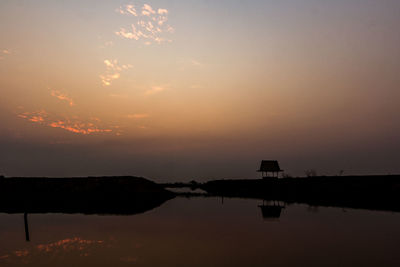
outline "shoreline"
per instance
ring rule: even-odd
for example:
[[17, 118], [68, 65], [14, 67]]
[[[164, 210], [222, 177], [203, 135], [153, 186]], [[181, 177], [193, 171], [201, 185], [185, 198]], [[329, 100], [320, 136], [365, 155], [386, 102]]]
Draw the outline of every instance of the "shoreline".
[[[217, 196], [233, 198], [247, 198], [282, 201], [288, 204], [294, 203], [305, 204], [312, 206], [328, 206], [400, 212], [400, 175], [372, 175], [368, 176], [324, 176], [289, 178], [239, 179], [212, 180], [202, 183], [193, 181], [189, 183], [165, 183], [159, 184], [144, 178], [131, 176], [64, 178], [54, 178], [20, 177], [0, 178], [0, 212], [11, 213], [45, 213], [49, 212], [99, 214], [132, 214], [141, 213], [152, 209], [177, 196], [188, 197], [198, 197]], [[167, 188], [191, 188], [186, 192], [171, 192]], [[201, 193], [191, 191], [201, 189]]]
[[198, 183], [194, 181], [190, 183], [185, 183], [163, 184], [164, 188], [187, 188], [204, 190], [208, 195], [213, 196], [247, 198], [251, 198], [267, 200], [276, 200], [283, 201], [287, 203], [300, 203], [307, 204], [311, 206], [325, 206], [355, 208], [374, 210], [382, 210], [400, 212], [400, 175], [371, 175], [369, 176], [322, 176], [290, 178], [240, 179], [213, 180], [203, 183]]

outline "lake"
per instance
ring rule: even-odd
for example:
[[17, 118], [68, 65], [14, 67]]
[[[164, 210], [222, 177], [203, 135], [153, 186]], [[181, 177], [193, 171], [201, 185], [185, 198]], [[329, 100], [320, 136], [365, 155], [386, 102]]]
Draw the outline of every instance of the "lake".
[[0, 214], [0, 266], [204, 266], [400, 266], [400, 213], [325, 207], [311, 207], [307, 205], [286, 205], [281, 209], [276, 207], [284, 203], [264, 203], [260, 200], [210, 197], [183, 198], [179, 197], [166, 202], [161, 206], [141, 214], [129, 216], [113, 216], [72, 214], [30, 214], [26, 216], [29, 228], [29, 242], [26, 241], [24, 214]]

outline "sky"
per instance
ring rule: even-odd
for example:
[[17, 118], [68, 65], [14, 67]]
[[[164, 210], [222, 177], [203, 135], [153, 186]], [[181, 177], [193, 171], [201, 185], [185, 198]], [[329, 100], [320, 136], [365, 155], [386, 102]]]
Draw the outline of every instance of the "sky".
[[301, 176], [311, 168], [321, 175], [354, 174], [400, 174], [400, 121], [398, 117], [400, 93], [400, 2], [396, 0], [271, 0], [258, 1], [220, 0], [155, 1], [75, 0], [68, 1], [40, 0], [1, 0], [0, 6], [0, 174], [7, 176], [65, 176], [130, 175], [146, 177], [158, 182], [260, 177], [256, 171], [262, 159], [277, 159], [287, 175]]

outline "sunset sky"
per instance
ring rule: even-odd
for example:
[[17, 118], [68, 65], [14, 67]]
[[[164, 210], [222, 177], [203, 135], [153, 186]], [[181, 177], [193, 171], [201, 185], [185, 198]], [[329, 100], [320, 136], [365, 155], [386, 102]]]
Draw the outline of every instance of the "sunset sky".
[[226, 0], [146, 1], [82, 0], [59, 1], [49, 0], [1, 0], [0, 9], [0, 176], [55, 176], [120, 175], [144, 176], [156, 181], [205, 180], [216, 178], [254, 178], [259, 176], [255, 171], [262, 159], [276, 159], [289, 175], [304, 175], [304, 170], [315, 169], [319, 174], [336, 175], [342, 170], [347, 174], [375, 174], [400, 173], [400, 0], [262, 0], [253, 1]]

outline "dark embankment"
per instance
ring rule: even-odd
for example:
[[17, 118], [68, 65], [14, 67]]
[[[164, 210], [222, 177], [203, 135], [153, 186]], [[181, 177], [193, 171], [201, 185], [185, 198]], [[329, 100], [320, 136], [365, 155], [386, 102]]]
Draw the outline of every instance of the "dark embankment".
[[310, 205], [329, 206], [370, 209], [379, 210], [400, 211], [400, 175], [389, 175], [387, 176], [351, 176], [329, 177], [291, 178], [277, 179], [275, 178], [259, 180], [220, 180], [210, 181], [203, 184], [199, 184], [199, 188], [204, 190], [213, 195], [231, 197], [254, 198], [273, 200], [280, 200], [290, 203], [305, 203]]
[[164, 189], [157, 184], [143, 178], [133, 177], [93, 177], [88, 178], [0, 178], [0, 212], [11, 213], [74, 213], [97, 214], [132, 214], [141, 213], [159, 206], [166, 201], [174, 197], [174, 194]]

